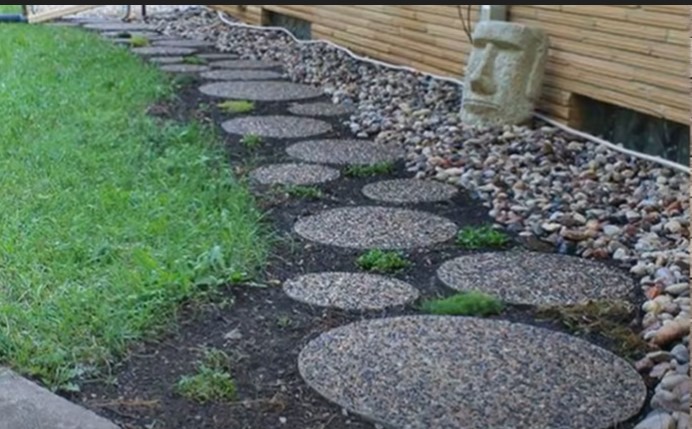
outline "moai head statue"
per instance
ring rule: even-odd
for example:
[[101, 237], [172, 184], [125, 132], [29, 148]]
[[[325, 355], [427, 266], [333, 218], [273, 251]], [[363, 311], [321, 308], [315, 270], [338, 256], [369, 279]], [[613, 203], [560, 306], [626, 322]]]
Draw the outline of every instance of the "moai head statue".
[[547, 36], [542, 30], [518, 24], [499, 21], [482, 21], [477, 25], [473, 34], [473, 47], [468, 63], [462, 102], [462, 121], [472, 125], [510, 125], [522, 123], [530, 118], [535, 104], [540, 94], [548, 48]]

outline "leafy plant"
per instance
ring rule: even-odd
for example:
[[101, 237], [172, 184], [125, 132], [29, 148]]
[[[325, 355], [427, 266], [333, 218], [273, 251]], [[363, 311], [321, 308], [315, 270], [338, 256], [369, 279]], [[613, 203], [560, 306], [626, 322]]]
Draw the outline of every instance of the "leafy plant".
[[439, 315], [455, 315], [478, 316], [487, 316], [500, 313], [504, 307], [502, 302], [491, 296], [478, 292], [469, 292], [455, 295], [447, 298], [424, 301], [419, 308], [424, 312]]
[[321, 189], [313, 186], [306, 186], [295, 185], [291, 186], [284, 186], [283, 189], [284, 192], [293, 197], [305, 199], [319, 199], [323, 197], [323, 193]]
[[229, 100], [218, 104], [219, 109], [227, 113], [231, 113], [235, 114], [246, 113], [252, 112], [255, 108], [254, 102], [245, 100]]
[[237, 392], [235, 384], [228, 367], [230, 359], [224, 352], [216, 349], [210, 349], [205, 351], [205, 355], [202, 361], [197, 363], [197, 372], [193, 375], [183, 376], [178, 382], [175, 389], [182, 395], [192, 400], [203, 403], [214, 401], [231, 401], [235, 399]]
[[402, 253], [393, 251], [384, 251], [377, 249], [370, 250], [359, 256], [356, 262], [357, 266], [363, 270], [368, 271], [384, 273], [391, 273], [399, 271], [406, 268], [411, 264]]
[[467, 227], [460, 230], [457, 236], [457, 244], [462, 247], [469, 249], [488, 248], [500, 248], [506, 245], [509, 241], [509, 237], [503, 232], [493, 228], [490, 226], [483, 226], [481, 227]]
[[135, 36], [130, 37], [130, 43], [132, 47], [143, 47], [148, 46], [150, 42], [149, 41], [146, 37], [138, 35], [133, 35]]
[[253, 149], [258, 147], [262, 144], [262, 140], [261, 137], [255, 134], [249, 133], [251, 134], [248, 134], [244, 135], [240, 141], [243, 145], [250, 149]]
[[204, 65], [208, 63], [206, 60], [195, 55], [191, 55], [183, 57], [183, 63], [193, 65]]
[[345, 170], [345, 175], [349, 177], [369, 177], [378, 175], [389, 174], [394, 171], [394, 164], [390, 162], [381, 162], [376, 164], [364, 165], [354, 165], [348, 166]]

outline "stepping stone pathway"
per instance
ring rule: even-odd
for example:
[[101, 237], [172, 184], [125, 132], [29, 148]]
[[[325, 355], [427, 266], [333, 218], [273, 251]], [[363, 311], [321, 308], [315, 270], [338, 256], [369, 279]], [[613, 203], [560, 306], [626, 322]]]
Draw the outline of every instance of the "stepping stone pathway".
[[362, 191], [364, 195], [370, 199], [394, 203], [417, 203], [446, 201], [458, 194], [458, 189], [454, 186], [434, 181], [414, 179], [397, 179], [382, 181], [366, 185]]
[[438, 276], [443, 283], [452, 288], [461, 291], [480, 291], [497, 297], [506, 302], [517, 304], [538, 305], [566, 305], [579, 303], [591, 299], [626, 299], [634, 290], [635, 282], [626, 274], [602, 264], [576, 257], [554, 254], [520, 251], [510, 251], [476, 254], [463, 256], [444, 263], [438, 270]]
[[164, 56], [180, 56], [191, 55], [195, 53], [197, 49], [189, 48], [176, 47], [156, 46], [147, 46], [145, 47], [133, 48], [131, 52], [141, 55]]
[[276, 116], [248, 116], [234, 119], [227, 121], [222, 124], [222, 128], [228, 133], [241, 135], [254, 134], [261, 137], [278, 138], [301, 138], [308, 137], [328, 132], [332, 129], [331, 125], [325, 122], [314, 119], [274, 115]]
[[291, 157], [305, 161], [310, 162], [330, 164], [353, 165], [368, 165], [383, 162], [393, 162], [403, 157], [403, 149], [390, 145], [378, 144], [368, 140], [346, 139], [328, 139], [326, 140], [315, 140], [300, 142], [288, 147], [287, 152]]
[[173, 64], [161, 65], [160, 69], [167, 72], [180, 73], [196, 73], [203, 72], [209, 70], [209, 67], [204, 65], [190, 64], [180, 63], [182, 64]]
[[203, 48], [212, 47], [215, 45], [210, 42], [194, 40], [182, 39], [171, 39], [169, 40], [162, 40], [153, 42], [154, 46], [167, 46], [172, 47], [195, 48]]
[[324, 397], [348, 410], [386, 427], [414, 429], [483, 429], [494, 428], [539, 429], [576, 428], [607, 429], [636, 415], [644, 403], [647, 389], [637, 371], [624, 360], [600, 348], [571, 336], [535, 327], [503, 321], [464, 317], [410, 316], [359, 322], [324, 333], [305, 347], [299, 355], [299, 371], [308, 384]]
[[294, 226], [295, 232], [305, 239], [332, 246], [363, 249], [400, 249], [425, 247], [450, 240], [457, 232], [457, 226], [452, 222], [444, 218], [424, 212], [405, 209], [378, 207], [348, 207], [329, 210], [300, 219]]
[[334, 272], [334, 273], [309, 274], [284, 282], [283, 289], [287, 295], [296, 300], [311, 305], [336, 308], [344, 310], [379, 310], [391, 307], [404, 305], [419, 298], [419, 292], [413, 286], [398, 280], [378, 275], [355, 273]]
[[233, 60], [238, 58], [238, 56], [230, 53], [204, 53], [197, 55], [201, 58], [208, 60]]
[[281, 73], [267, 70], [217, 70], [219, 69], [210, 71], [200, 74], [202, 78], [212, 80], [269, 80], [280, 79], [283, 77]]
[[149, 57], [148, 60], [155, 63], [162, 64], [170, 64], [183, 63], [184, 59], [184, 57], [180, 56], [166, 56], [158, 57], [160, 56], [155, 56], [153, 57]]
[[280, 67], [282, 64], [278, 62], [272, 62], [256, 60], [227, 60], [225, 61], [218, 61], [211, 64], [214, 67], [219, 68], [242, 69], [252, 69], [273, 68]]
[[301, 116], [337, 116], [346, 115], [351, 113], [355, 110], [342, 104], [336, 104], [328, 102], [315, 102], [317, 103], [299, 104], [293, 104], [287, 109], [290, 113]]
[[308, 164], [285, 163], [287, 164], [275, 164], [257, 168], [250, 173], [250, 178], [256, 182], [266, 185], [310, 185], [323, 183], [338, 179], [341, 176], [339, 171], [325, 166]]
[[88, 23], [84, 25], [84, 28], [95, 30], [103, 32], [110, 31], [116, 31], [120, 32], [127, 31], [144, 31], [155, 30], [155, 26], [143, 23], [133, 23], [119, 22], [115, 21], [113, 22], [106, 22]]
[[321, 96], [322, 92], [317, 88], [306, 85], [283, 81], [265, 81], [261, 82], [243, 81], [236, 82], [217, 82], [204, 85], [200, 87], [200, 91], [205, 94], [213, 97], [243, 99], [257, 101], [280, 101], [313, 98]]
[[152, 31], [107, 31], [99, 33], [104, 37], [117, 39], [137, 37], [142, 37], [147, 39], [151, 41], [167, 37]]

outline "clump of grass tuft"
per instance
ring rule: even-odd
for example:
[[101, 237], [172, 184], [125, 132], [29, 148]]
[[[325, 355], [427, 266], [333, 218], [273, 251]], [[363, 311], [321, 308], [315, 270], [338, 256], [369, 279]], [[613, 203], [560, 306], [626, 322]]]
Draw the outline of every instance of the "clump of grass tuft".
[[231, 113], [236, 114], [253, 112], [255, 106], [254, 102], [245, 100], [230, 100], [218, 104], [219, 109], [227, 113]]
[[215, 349], [210, 349], [205, 351], [205, 355], [202, 361], [197, 363], [197, 372], [193, 375], [183, 376], [178, 382], [175, 389], [182, 395], [194, 401], [202, 403], [213, 401], [233, 401], [236, 396], [236, 387], [229, 370], [229, 357], [222, 351]]
[[323, 194], [322, 190], [317, 187], [313, 186], [308, 186], [295, 185], [291, 186], [283, 186], [282, 189], [285, 193], [293, 197], [303, 199], [310, 199], [314, 200], [322, 198]]
[[447, 298], [424, 301], [420, 306], [421, 310], [427, 313], [438, 315], [455, 315], [478, 316], [486, 316], [498, 314], [503, 310], [504, 306], [502, 302], [491, 296], [478, 292], [469, 292], [455, 295]]
[[468, 249], [491, 248], [501, 248], [508, 244], [509, 238], [505, 233], [490, 226], [483, 226], [481, 227], [467, 227], [460, 230], [457, 236], [457, 244], [462, 247]]
[[348, 166], [345, 170], [345, 175], [349, 177], [369, 177], [378, 175], [391, 174], [394, 170], [394, 164], [390, 162], [382, 162], [378, 163], [369, 165], [354, 165]]
[[240, 142], [246, 147], [250, 149], [254, 149], [258, 147], [262, 144], [262, 140], [261, 137], [255, 134], [246, 134], [241, 138]]
[[193, 65], [206, 65], [208, 62], [206, 60], [195, 55], [191, 55], [183, 57], [183, 63]]
[[139, 35], [135, 35], [130, 38], [130, 43], [132, 47], [144, 47], [149, 45], [149, 41], [150, 40], [145, 37]]
[[405, 269], [411, 264], [401, 252], [389, 251], [384, 251], [377, 249], [369, 250], [357, 258], [356, 263], [359, 268], [366, 271], [385, 273], [393, 273]]

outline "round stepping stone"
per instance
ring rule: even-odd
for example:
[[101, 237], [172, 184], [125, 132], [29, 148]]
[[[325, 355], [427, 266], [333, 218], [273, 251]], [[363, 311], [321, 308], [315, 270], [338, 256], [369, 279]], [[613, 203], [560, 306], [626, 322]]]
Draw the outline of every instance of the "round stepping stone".
[[151, 41], [159, 39], [165, 36], [155, 32], [151, 31], [109, 31], [100, 33], [103, 37], [110, 38], [120, 39], [122, 38], [141, 37], [145, 38]]
[[265, 81], [261, 82], [243, 81], [237, 82], [217, 82], [204, 85], [200, 87], [200, 91], [205, 94], [211, 96], [225, 98], [244, 99], [258, 101], [282, 101], [289, 100], [313, 98], [321, 96], [322, 92], [318, 89], [311, 86], [289, 82], [279, 81]]
[[215, 44], [208, 42], [196, 40], [182, 39], [169, 39], [167, 40], [162, 40], [154, 42], [154, 46], [184, 47], [182, 48], [203, 48], [215, 46], [213, 45]]
[[281, 66], [282, 64], [278, 62], [274, 62], [255, 60], [227, 60], [225, 61], [218, 61], [211, 64], [214, 67], [220, 68], [243, 69], [253, 69], [272, 68]]
[[267, 80], [280, 79], [283, 77], [281, 73], [265, 70], [217, 70], [219, 69], [206, 72], [201, 75], [202, 78], [212, 80]]
[[377, 182], [366, 185], [362, 191], [365, 196], [371, 199], [387, 202], [398, 203], [408, 203], [431, 202], [445, 201], [450, 199], [455, 196], [458, 192], [457, 188], [451, 185], [429, 180], [411, 179], [396, 179]]
[[401, 148], [393, 145], [388, 145], [378, 144], [367, 140], [345, 139], [327, 139], [325, 140], [314, 140], [297, 143], [287, 148], [287, 153], [294, 158], [309, 162], [346, 165], [366, 165], [375, 164], [381, 162], [393, 162], [404, 156]]
[[255, 181], [262, 184], [267, 185], [283, 184], [284, 185], [306, 185], [323, 183], [337, 179], [341, 176], [339, 171], [325, 166], [310, 164], [303, 164], [288, 163], [284, 164], [277, 164], [261, 167], [250, 173], [250, 177]]
[[241, 135], [250, 134], [254, 134], [262, 137], [277, 138], [298, 138], [307, 137], [324, 133], [332, 129], [331, 125], [325, 122], [314, 119], [274, 115], [276, 116], [249, 116], [230, 120], [222, 123], [222, 128], [228, 133]]
[[482, 429], [493, 428], [538, 429], [574, 428], [607, 429], [627, 420], [639, 412], [646, 398], [647, 388], [636, 370], [624, 360], [605, 350], [575, 337], [541, 328], [498, 320], [443, 316], [409, 316], [358, 322], [324, 333], [308, 344], [299, 355], [298, 370], [308, 384], [322, 396], [348, 410], [386, 427], [414, 429]]
[[348, 207], [329, 210], [300, 219], [294, 226], [295, 232], [305, 239], [328, 245], [347, 248], [368, 249], [396, 249], [424, 247], [447, 241], [457, 233], [457, 226], [447, 219], [425, 212], [394, 208], [376, 207]]
[[591, 299], [611, 299], [626, 298], [634, 289], [634, 281], [625, 274], [603, 264], [571, 256], [533, 252], [508, 252], [486, 253], [463, 256], [444, 263], [438, 270], [438, 276], [443, 283], [458, 291], [478, 291], [490, 294], [510, 303], [533, 305], [563, 305], [576, 304]]
[[236, 59], [239, 57], [237, 55], [229, 53], [206, 53], [197, 55], [201, 58], [208, 60], [231, 60]]
[[295, 104], [289, 107], [288, 111], [293, 114], [301, 116], [338, 116], [352, 113], [354, 109], [341, 104], [336, 104], [328, 102], [315, 102], [317, 103], [299, 104]]
[[285, 293], [295, 300], [311, 305], [336, 308], [346, 310], [378, 310], [396, 306], [400, 306], [418, 299], [419, 293], [414, 287], [406, 283], [395, 279], [377, 275], [356, 273], [336, 273], [309, 274], [285, 282], [283, 286]]
[[133, 52], [140, 55], [165, 56], [182, 56], [195, 54], [196, 50], [192, 48], [165, 47], [157, 46], [148, 46], [146, 47], [133, 48], [132, 51]]
[[173, 64], [161, 65], [160, 69], [167, 72], [178, 73], [194, 73], [203, 72], [209, 70], [208, 66], [193, 64], [187, 64], [181, 63], [183, 64]]
[[89, 23], [84, 25], [84, 28], [105, 32], [108, 31], [120, 31], [118, 32], [127, 31], [146, 31], [155, 30], [155, 26], [143, 23], [110, 22], [100, 22], [96, 23]]
[[170, 64], [181, 63], [184, 61], [184, 57], [180, 56], [166, 56], [162, 57], [149, 57], [148, 60], [155, 63], [162, 64]]

